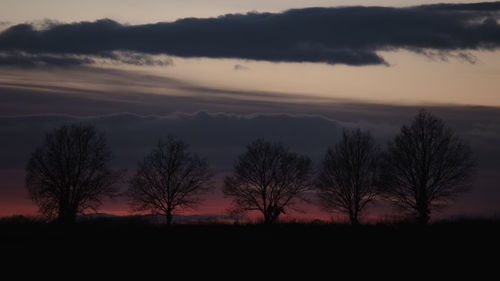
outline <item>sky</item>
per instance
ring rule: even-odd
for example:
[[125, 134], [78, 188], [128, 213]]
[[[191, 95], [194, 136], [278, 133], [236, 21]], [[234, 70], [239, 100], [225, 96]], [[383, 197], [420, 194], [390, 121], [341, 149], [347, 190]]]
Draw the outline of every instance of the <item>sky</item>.
[[426, 0], [422, 1], [412, 0], [387, 0], [383, 1], [371, 0], [262, 0], [247, 1], [243, 0], [214, 0], [210, 1], [200, 0], [145, 0], [141, 1], [131, 0], [87, 0], [83, 1], [75, 0], [49, 0], [45, 1], [33, 0], [1, 0], [2, 7], [1, 16], [3, 22], [14, 23], [20, 23], [38, 21], [47, 19], [64, 22], [87, 21], [92, 21], [104, 18], [111, 18], [123, 23], [136, 24], [143, 24], [168, 21], [172, 21], [183, 18], [195, 17], [199, 18], [214, 17], [231, 13], [245, 13], [253, 11], [260, 12], [281, 12], [285, 10], [297, 8], [312, 7], [357, 6], [377, 6], [402, 7], [436, 3], [462, 3], [483, 2], [479, 1], [458, 0], [454, 1], [440, 1]]
[[[207, 157], [217, 172], [219, 181], [232, 170], [232, 165], [247, 143], [259, 137], [288, 144], [291, 149], [310, 156], [318, 166], [328, 147], [334, 145], [344, 127], [370, 130], [381, 145], [393, 138], [403, 124], [407, 124], [420, 108], [426, 108], [446, 122], [471, 145], [478, 163], [478, 177], [471, 192], [459, 198], [455, 204], [437, 215], [443, 217], [466, 215], [491, 216], [500, 214], [500, 96], [498, 92], [500, 77], [500, 2], [460, 1], [322, 1], [290, 0], [264, 1], [196, 0], [186, 1], [132, 0], [84, 1], [20, 1], [0, 0], [0, 215], [36, 214], [36, 207], [28, 200], [24, 182], [24, 168], [31, 152], [43, 140], [44, 134], [62, 124], [87, 122], [105, 132], [115, 155], [112, 165], [133, 172], [137, 163], [155, 144], [159, 137], [173, 133], [189, 143], [193, 151]], [[217, 189], [200, 208], [186, 212], [223, 215], [230, 202]], [[126, 215], [129, 211], [123, 200], [105, 201], [100, 212]], [[312, 206], [303, 206], [308, 212], [289, 215], [307, 218], [327, 218], [332, 216]], [[382, 218], [394, 212], [376, 205], [371, 212]]]

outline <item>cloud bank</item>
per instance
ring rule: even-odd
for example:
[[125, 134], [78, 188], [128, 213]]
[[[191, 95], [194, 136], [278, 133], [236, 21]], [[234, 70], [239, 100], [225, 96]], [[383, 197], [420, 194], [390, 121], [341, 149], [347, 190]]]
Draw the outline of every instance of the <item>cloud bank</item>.
[[388, 63], [376, 52], [384, 50], [407, 49], [426, 54], [423, 50], [437, 50], [441, 54], [474, 50], [493, 50], [500, 47], [500, 28], [498, 21], [500, 14], [500, 2], [469, 4], [442, 4], [400, 8], [378, 7], [350, 7], [294, 9], [279, 13], [262, 13], [230, 14], [214, 18], [187, 18], [175, 21], [141, 25], [124, 25], [109, 19], [68, 24], [52, 23], [41, 30], [30, 24], [21, 24], [13, 26], [0, 33], [0, 52], [25, 52], [29, 54], [42, 56], [47, 54], [104, 56], [117, 51], [127, 51], [151, 55], [164, 54], [182, 57], [234, 58], [280, 62], [312, 62], [354, 65], [379, 65]]

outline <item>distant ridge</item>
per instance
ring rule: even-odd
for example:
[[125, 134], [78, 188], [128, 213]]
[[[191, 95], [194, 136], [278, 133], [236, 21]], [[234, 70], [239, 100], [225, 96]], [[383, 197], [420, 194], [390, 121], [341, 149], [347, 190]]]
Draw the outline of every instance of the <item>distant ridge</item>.
[[[165, 216], [158, 214], [136, 215], [127, 215], [123, 216], [104, 213], [92, 213], [78, 216], [76, 221], [82, 222], [98, 220], [115, 221], [145, 222], [156, 223], [165, 223]], [[206, 222], [233, 222], [237, 219], [233, 216], [225, 215], [203, 214], [187, 215], [182, 215], [178, 214], [173, 216], [173, 223]], [[246, 216], [238, 218], [241, 220], [249, 220]]]

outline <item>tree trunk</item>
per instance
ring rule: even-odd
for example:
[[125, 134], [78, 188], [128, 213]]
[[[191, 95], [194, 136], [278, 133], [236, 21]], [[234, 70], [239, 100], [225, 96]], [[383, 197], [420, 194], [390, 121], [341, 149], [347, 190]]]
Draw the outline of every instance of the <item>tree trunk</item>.
[[417, 203], [417, 212], [418, 216], [417, 220], [418, 224], [423, 225], [427, 225], [430, 219], [430, 214], [429, 203], [427, 199], [427, 196], [423, 195], [424, 196], [420, 196], [419, 200]]
[[268, 214], [265, 214], [264, 217], [264, 224], [268, 225], [268, 224], [272, 223], [270, 221], [269, 215], [268, 217]]
[[75, 222], [76, 220], [76, 212], [73, 211], [68, 209], [60, 209], [59, 212], [58, 216], [57, 221], [62, 224], [71, 224]]
[[271, 205], [266, 208], [266, 212], [264, 215], [265, 224], [270, 224], [275, 223], [278, 219], [280, 214], [282, 213], [281, 208]]
[[357, 215], [352, 215], [350, 218], [351, 225], [355, 226], [358, 225], [359, 225], [359, 221]]
[[166, 219], [167, 227], [170, 227], [172, 223], [172, 212], [171, 210], [167, 210], [166, 215]]
[[354, 205], [354, 209], [351, 214], [350, 217], [351, 225], [355, 225], [353, 226], [359, 225], [359, 218], [358, 220], [359, 212], [359, 202], [357, 201], [355, 201]]
[[268, 210], [264, 215], [264, 222], [266, 225], [271, 224], [274, 222], [274, 219], [272, 215]]
[[430, 219], [429, 210], [427, 209], [419, 209], [418, 212], [418, 223], [421, 225], [427, 225]]
[[275, 223], [278, 219], [280, 214], [279, 213], [275, 214], [277, 213], [273, 213], [271, 216], [271, 223]]

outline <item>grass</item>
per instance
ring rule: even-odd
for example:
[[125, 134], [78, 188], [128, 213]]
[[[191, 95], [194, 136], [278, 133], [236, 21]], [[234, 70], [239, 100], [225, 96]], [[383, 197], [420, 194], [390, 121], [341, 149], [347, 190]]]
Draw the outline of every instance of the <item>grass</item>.
[[85, 263], [88, 269], [98, 266], [112, 272], [110, 267], [105, 267], [110, 263], [129, 264], [132, 268], [137, 264], [148, 267], [155, 265], [157, 269], [170, 268], [173, 259], [177, 266], [192, 266], [191, 273], [197, 273], [200, 265], [216, 272], [232, 267], [240, 268], [246, 274], [255, 270], [269, 267], [279, 271], [278, 265], [294, 270], [305, 269], [314, 271], [320, 268], [335, 271], [344, 269], [355, 264], [373, 270], [390, 271], [413, 260], [424, 262], [426, 267], [441, 265], [449, 260], [466, 261], [488, 260], [495, 261], [499, 251], [500, 220], [470, 220], [440, 221], [423, 228], [409, 223], [384, 223], [355, 226], [322, 222], [290, 222], [268, 225], [253, 223], [230, 224], [208, 223], [175, 224], [170, 227], [133, 220], [100, 219], [81, 222], [67, 226], [44, 222], [38, 219], [18, 216], [0, 219], [0, 252], [4, 257], [19, 256], [19, 263], [40, 263], [69, 262], [78, 268]]
[[458, 239], [496, 242], [500, 237], [500, 220], [469, 220], [441, 221], [422, 227], [408, 223], [381, 223], [374, 225], [353, 226], [346, 224], [319, 222], [304, 223], [300, 222], [290, 222], [267, 225], [252, 223], [226, 224], [214, 222], [210, 223], [175, 224], [170, 227], [159, 224], [150, 224], [135, 220], [100, 219], [76, 223], [68, 226], [45, 222], [35, 218], [18, 216], [0, 219], [0, 248], [62, 247], [83, 245], [93, 247], [142, 247], [143, 245], [170, 248], [191, 245], [210, 247], [213, 243], [217, 243], [222, 247], [230, 247], [236, 244], [247, 244], [258, 243], [265, 245], [285, 246], [292, 243], [297, 247], [315, 244], [330, 247], [342, 248], [346, 245], [358, 243], [375, 245], [381, 243], [394, 247], [399, 243], [406, 245], [429, 244], [449, 244]]

